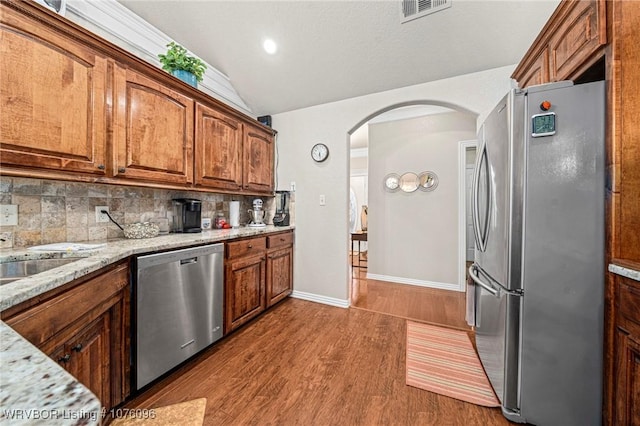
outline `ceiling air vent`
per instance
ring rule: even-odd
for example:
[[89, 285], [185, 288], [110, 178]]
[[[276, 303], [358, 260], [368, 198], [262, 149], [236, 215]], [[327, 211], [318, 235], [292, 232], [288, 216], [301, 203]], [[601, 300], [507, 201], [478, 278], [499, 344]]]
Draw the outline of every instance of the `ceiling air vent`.
[[428, 15], [439, 11], [451, 7], [452, 0], [402, 0], [402, 7], [403, 17], [402, 22], [404, 23], [420, 17]]

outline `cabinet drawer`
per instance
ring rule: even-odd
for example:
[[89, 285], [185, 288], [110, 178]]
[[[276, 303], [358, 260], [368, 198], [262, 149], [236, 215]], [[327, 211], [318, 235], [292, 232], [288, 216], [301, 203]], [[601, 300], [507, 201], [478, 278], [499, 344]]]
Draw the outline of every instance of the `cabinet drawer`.
[[227, 243], [227, 258], [232, 259], [232, 258], [262, 254], [263, 254], [266, 249], [266, 237], [259, 237], [240, 241]]
[[110, 272], [103, 274], [88, 280], [81, 284], [63, 293], [4, 320], [9, 325], [34, 345], [39, 346], [89, 312], [95, 309], [99, 310], [101, 305], [119, 293], [129, 283], [128, 264], [123, 264]]
[[619, 285], [618, 298], [618, 305], [619, 313], [631, 320], [640, 324], [640, 283], [632, 283], [630, 279], [618, 278]]
[[269, 249], [289, 246], [293, 245], [293, 233], [292, 232], [286, 233], [276, 235], [268, 236], [267, 239], [267, 246]]

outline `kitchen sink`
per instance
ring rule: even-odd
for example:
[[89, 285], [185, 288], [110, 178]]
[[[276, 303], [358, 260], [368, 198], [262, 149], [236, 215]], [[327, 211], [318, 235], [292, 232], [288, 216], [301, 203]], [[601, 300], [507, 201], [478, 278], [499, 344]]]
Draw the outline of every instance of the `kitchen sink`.
[[4, 263], [0, 263], [0, 285], [2, 285], [30, 276], [53, 269], [60, 266], [82, 259], [82, 257], [76, 257], [74, 258], [35, 259], [30, 260], [14, 261]]

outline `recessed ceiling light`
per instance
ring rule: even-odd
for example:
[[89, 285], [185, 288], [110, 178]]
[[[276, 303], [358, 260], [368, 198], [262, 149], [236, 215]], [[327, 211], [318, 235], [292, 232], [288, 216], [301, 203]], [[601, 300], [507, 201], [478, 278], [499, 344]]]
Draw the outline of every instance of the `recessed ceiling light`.
[[263, 44], [263, 47], [265, 51], [269, 54], [275, 54], [277, 51], [277, 44], [271, 39], [266, 39]]

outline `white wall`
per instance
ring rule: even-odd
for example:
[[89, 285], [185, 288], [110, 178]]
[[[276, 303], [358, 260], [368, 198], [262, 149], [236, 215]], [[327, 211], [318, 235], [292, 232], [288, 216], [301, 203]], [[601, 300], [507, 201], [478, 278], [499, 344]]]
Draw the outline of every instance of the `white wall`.
[[[368, 277], [380, 280], [458, 290], [458, 141], [476, 138], [476, 114], [449, 112], [411, 119], [369, 125], [369, 251]], [[385, 191], [382, 184], [384, 176], [390, 173], [402, 174], [408, 172], [419, 174], [426, 171], [434, 172], [438, 177], [439, 183], [435, 190], [428, 192], [418, 190], [411, 193]]]
[[[277, 172], [279, 189], [288, 190], [291, 182], [296, 182], [296, 236], [294, 278], [294, 295], [343, 306], [348, 306], [348, 279], [349, 275], [348, 256], [349, 241], [348, 224], [349, 184], [349, 132], [376, 113], [398, 104], [425, 101], [436, 103], [457, 105], [479, 115], [478, 122], [482, 121], [500, 99], [511, 87], [510, 75], [515, 65], [503, 67], [441, 80], [297, 110], [272, 116], [273, 126], [278, 131], [279, 159]], [[322, 163], [314, 163], [310, 156], [310, 148], [317, 142], [325, 142], [330, 150], [329, 159]], [[320, 206], [318, 201], [321, 194], [326, 195], [326, 206]]]

